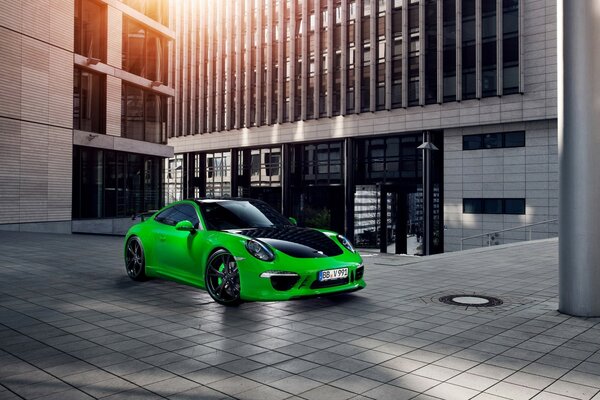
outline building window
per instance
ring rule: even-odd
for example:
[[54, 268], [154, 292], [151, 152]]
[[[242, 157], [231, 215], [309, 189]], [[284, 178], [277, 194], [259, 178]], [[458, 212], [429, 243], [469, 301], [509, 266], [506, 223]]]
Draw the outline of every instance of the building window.
[[123, 137], [143, 141], [162, 144], [166, 143], [166, 132], [167, 116], [166, 118], [167, 98], [134, 86], [122, 84], [121, 129], [121, 133]]
[[475, 40], [476, 36], [475, 11], [475, 0], [462, 0], [462, 99], [471, 99], [476, 97], [476, 49]]
[[519, 23], [518, 0], [503, 0], [503, 25], [502, 29], [503, 35], [503, 94], [517, 93], [519, 89], [519, 54], [518, 27]]
[[99, 133], [105, 133], [105, 115], [106, 105], [105, 88], [106, 84], [104, 75], [93, 73], [89, 71], [75, 67], [74, 72], [73, 107], [73, 129]]
[[168, 85], [168, 40], [157, 33], [128, 18], [124, 17], [123, 22], [123, 44], [122, 66], [124, 70], [133, 74]]
[[137, 213], [158, 209], [163, 205], [162, 186], [162, 159], [158, 157], [75, 146], [73, 158], [74, 165], [73, 172], [73, 219], [98, 218], [114, 218], [129, 217]]
[[465, 198], [463, 201], [463, 214], [516, 214], [521, 215], [525, 214], [525, 199], [513, 198], [509, 199], [489, 198], [484, 199], [482, 198]]
[[306, 184], [336, 184], [342, 182], [343, 163], [342, 154], [342, 143], [337, 142], [332, 143], [310, 144], [302, 146], [302, 155], [296, 155], [296, 161], [292, 161], [299, 166], [302, 173], [302, 181]]
[[392, 34], [393, 38], [392, 53], [392, 81], [391, 96], [392, 108], [398, 108], [402, 107], [402, 39], [403, 41], [402, 32], [402, 2], [399, 1], [394, 2], [394, 7], [392, 11]]
[[231, 196], [231, 152], [206, 153], [206, 197], [210, 198], [229, 197]]
[[456, 5], [455, 0], [445, 0], [443, 3], [443, 98], [444, 102], [456, 101]]
[[420, 48], [420, 35], [423, 33], [419, 31], [419, 6], [418, 1], [411, 1], [408, 7], [409, 50], [408, 59], [408, 105], [419, 105], [419, 61], [421, 49]]
[[487, 97], [497, 95], [497, 41], [496, 28], [497, 24], [496, 11], [496, 3], [492, 1], [482, 1], [482, 8], [482, 96]]
[[514, 132], [492, 133], [487, 134], [467, 135], [463, 135], [463, 150], [472, 150], [485, 149], [500, 148], [525, 147], [525, 131], [516, 131]]
[[427, 0], [425, 4], [425, 88], [425, 104], [437, 103], [437, 2], [434, 0]]
[[106, 6], [90, 0], [76, 0], [75, 3], [75, 53], [91, 58], [106, 62]]
[[[170, 203], [184, 199], [183, 198], [183, 170], [184, 160], [182, 154], [176, 154], [173, 158], [165, 159], [164, 168], [164, 197], [166, 203]], [[198, 170], [197, 157], [196, 158], [195, 170], [196, 174], [193, 178], [196, 178]]]
[[420, 135], [403, 135], [383, 138], [364, 139], [357, 143], [357, 181], [363, 184], [375, 184], [383, 182], [396, 182], [402, 179], [420, 178], [422, 165], [421, 151], [417, 149], [418, 145], [422, 143], [422, 139]]
[[124, 3], [145, 15], [165, 26], [168, 26], [169, 16], [168, 12], [169, 10], [169, 0], [123, 0]]

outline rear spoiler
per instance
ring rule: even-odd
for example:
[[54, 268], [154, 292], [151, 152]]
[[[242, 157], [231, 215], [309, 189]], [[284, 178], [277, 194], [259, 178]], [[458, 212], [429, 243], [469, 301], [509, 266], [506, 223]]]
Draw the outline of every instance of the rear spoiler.
[[138, 218], [143, 222], [150, 217], [155, 214], [158, 210], [148, 210], [148, 211], [136, 214], [133, 214], [131, 218], [132, 221], [138, 219]]

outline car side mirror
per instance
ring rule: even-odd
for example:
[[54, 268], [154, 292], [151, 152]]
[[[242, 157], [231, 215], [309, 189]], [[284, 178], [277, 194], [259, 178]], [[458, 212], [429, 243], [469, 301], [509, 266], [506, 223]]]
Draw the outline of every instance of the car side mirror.
[[293, 225], [297, 225], [297, 220], [295, 218], [291, 217], [288, 218], [289, 220], [292, 224]]
[[186, 231], [191, 233], [195, 231], [195, 229], [193, 225], [190, 221], [186, 220], [185, 220], [178, 222], [175, 227], [176, 230], [179, 231]]

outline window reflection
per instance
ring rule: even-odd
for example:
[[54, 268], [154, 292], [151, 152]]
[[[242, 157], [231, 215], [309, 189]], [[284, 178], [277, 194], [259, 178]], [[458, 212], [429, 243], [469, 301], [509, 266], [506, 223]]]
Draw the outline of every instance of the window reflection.
[[153, 81], [159, 81], [166, 85], [168, 84], [168, 40], [157, 33], [128, 18], [124, 17], [123, 22], [123, 45], [122, 66], [125, 71], [138, 75]]
[[75, 0], [75, 53], [82, 55], [89, 58], [94, 58], [104, 62], [106, 61], [106, 6], [102, 5], [90, 0]]
[[73, 128], [80, 130], [99, 133], [104, 133], [105, 129], [104, 117], [105, 113], [105, 76], [93, 73], [76, 67], [74, 68], [73, 111]]
[[225, 152], [206, 153], [206, 197], [210, 198], [229, 197], [231, 196], [231, 152]]
[[168, 14], [169, 0], [123, 0], [124, 3], [145, 15], [166, 26], [168, 26]]
[[154, 143], [166, 143], [166, 108], [167, 102], [166, 98], [134, 86], [123, 84], [122, 88], [121, 125], [121, 132], [122, 136], [127, 138]]

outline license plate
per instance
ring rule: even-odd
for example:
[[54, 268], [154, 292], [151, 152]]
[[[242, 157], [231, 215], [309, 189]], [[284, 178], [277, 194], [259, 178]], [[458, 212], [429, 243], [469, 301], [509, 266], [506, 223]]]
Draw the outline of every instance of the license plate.
[[318, 276], [318, 280], [322, 282], [332, 280], [343, 279], [348, 277], [348, 268], [338, 268], [340, 269], [335, 269], [319, 271]]

